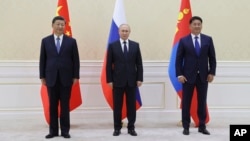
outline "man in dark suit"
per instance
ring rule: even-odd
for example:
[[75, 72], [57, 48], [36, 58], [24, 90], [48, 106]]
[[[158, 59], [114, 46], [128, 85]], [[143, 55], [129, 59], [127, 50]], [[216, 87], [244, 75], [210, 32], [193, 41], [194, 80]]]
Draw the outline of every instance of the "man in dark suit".
[[190, 26], [191, 34], [188, 35], [180, 39], [176, 57], [176, 76], [178, 77], [178, 81], [182, 83], [183, 88], [182, 101], [182, 124], [184, 129], [183, 132], [184, 135], [189, 135], [190, 117], [190, 107], [194, 89], [197, 89], [198, 107], [199, 127], [197, 131], [207, 135], [210, 135], [209, 131], [206, 129], [205, 120], [207, 115], [206, 114], [207, 96], [208, 82], [212, 82], [216, 71], [216, 60], [215, 49], [213, 43], [212, 37], [202, 34], [201, 35], [202, 23], [202, 19], [197, 16], [193, 16], [189, 22]]
[[133, 136], [137, 136], [134, 125], [136, 120], [136, 88], [142, 86], [143, 76], [143, 67], [141, 54], [139, 46], [137, 42], [132, 41], [128, 39], [130, 32], [130, 28], [128, 24], [123, 24], [119, 26], [119, 31], [120, 39], [110, 44], [109, 43], [107, 55], [106, 70], [107, 82], [113, 89], [113, 107], [114, 129], [113, 136], [119, 136], [121, 132], [122, 124], [121, 126], [122, 111], [123, 99], [124, 93], [126, 96], [127, 115], [128, 123], [127, 128], [129, 134]]
[[[65, 26], [66, 23], [64, 18], [60, 16], [55, 16], [52, 21], [52, 26], [54, 34], [48, 36], [42, 39], [41, 45], [40, 58], [40, 77], [42, 84], [46, 85], [47, 87], [49, 98], [49, 105], [50, 117], [49, 134], [44, 137], [47, 138], [53, 138], [54, 136], [58, 136], [59, 125], [58, 124], [58, 118], [60, 118], [60, 122], [61, 134], [64, 138], [70, 138], [69, 130], [70, 128], [70, 124], [69, 105], [71, 90], [72, 85], [78, 81], [79, 77], [79, 72], [80, 64], [77, 44], [75, 39], [71, 38], [64, 34]], [[58, 107], [60, 101], [60, 117], [58, 117]]]

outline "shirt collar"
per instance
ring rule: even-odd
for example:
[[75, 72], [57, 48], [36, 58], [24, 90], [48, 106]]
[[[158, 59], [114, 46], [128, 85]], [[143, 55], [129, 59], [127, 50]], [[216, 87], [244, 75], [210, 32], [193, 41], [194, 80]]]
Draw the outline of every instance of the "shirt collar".
[[[63, 34], [59, 36], [60, 40], [62, 40], [63, 36]], [[56, 40], [58, 36], [54, 34], [54, 39]]]
[[200, 38], [200, 34], [196, 35], [195, 35], [191, 33], [192, 40], [193, 39], [197, 36], [199, 40]]
[[128, 44], [128, 38], [127, 40], [124, 40], [120, 38], [120, 42], [122, 45], [124, 41], [126, 41], [126, 44]]

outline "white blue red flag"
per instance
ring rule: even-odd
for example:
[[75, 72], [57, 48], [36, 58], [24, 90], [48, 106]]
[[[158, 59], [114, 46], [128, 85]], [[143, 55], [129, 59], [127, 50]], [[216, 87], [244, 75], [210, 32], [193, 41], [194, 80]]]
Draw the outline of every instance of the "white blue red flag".
[[[123, 0], [116, 0], [116, 2], [115, 6], [112, 20], [111, 25], [109, 36], [108, 43], [109, 44], [117, 40], [119, 40], [120, 37], [119, 36], [118, 30], [120, 25], [126, 23], [125, 12], [123, 2]], [[105, 56], [102, 69], [101, 77], [101, 81], [103, 93], [107, 102], [112, 109], [113, 109], [113, 102], [112, 89], [108, 84], [106, 80], [106, 54]], [[142, 104], [140, 95], [139, 88], [137, 88], [136, 95], [136, 109], [138, 109], [140, 108]], [[122, 119], [127, 118], [126, 107], [125, 97], [124, 99], [122, 111]]]

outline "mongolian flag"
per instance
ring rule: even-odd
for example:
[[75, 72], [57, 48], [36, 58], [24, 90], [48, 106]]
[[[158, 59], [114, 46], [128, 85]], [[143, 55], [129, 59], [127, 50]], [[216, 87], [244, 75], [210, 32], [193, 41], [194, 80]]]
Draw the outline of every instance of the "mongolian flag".
[[[114, 41], [119, 40], [120, 37], [119, 36], [118, 29], [120, 25], [126, 23], [125, 12], [123, 4], [123, 0], [116, 0], [115, 9], [114, 8], [113, 18], [111, 24], [110, 32], [109, 35], [108, 44], [114, 42]], [[113, 98], [112, 89], [108, 84], [106, 81], [106, 56], [105, 54], [101, 75], [101, 81], [103, 93], [109, 106], [113, 109]], [[140, 108], [142, 104], [140, 95], [139, 88], [137, 88], [136, 95], [136, 109], [138, 109]], [[127, 114], [125, 98], [124, 99], [122, 111], [122, 119], [126, 118], [127, 116]]]
[[[67, 0], [58, 0], [58, 5], [56, 11], [56, 16], [63, 16], [66, 21], [65, 30], [65, 34], [68, 36], [72, 37], [72, 35], [70, 21], [68, 9]], [[82, 104], [82, 100], [81, 96], [80, 85], [78, 81], [77, 83], [72, 86], [70, 102], [70, 111], [74, 110]], [[43, 105], [44, 111], [44, 115], [46, 120], [48, 124], [50, 123], [49, 110], [49, 99], [47, 89], [48, 88], [44, 85], [42, 85], [41, 88], [41, 97]], [[59, 113], [57, 114], [60, 114], [60, 105], [58, 108]]]
[[[172, 52], [169, 65], [169, 76], [173, 86], [178, 95], [181, 100], [182, 98], [182, 84], [178, 82], [178, 78], [176, 77], [175, 66], [175, 62], [176, 54], [180, 38], [181, 38], [189, 34], [190, 34], [189, 25], [189, 21], [192, 16], [190, 2], [189, 0], [182, 0], [181, 3], [180, 11], [179, 12], [177, 24], [176, 31], [173, 44]], [[190, 114], [194, 122], [196, 127], [199, 125], [199, 121], [197, 113], [197, 92], [195, 88], [194, 94], [192, 100], [190, 111]], [[209, 116], [208, 109], [207, 107], [207, 111], [206, 124], [209, 120]]]

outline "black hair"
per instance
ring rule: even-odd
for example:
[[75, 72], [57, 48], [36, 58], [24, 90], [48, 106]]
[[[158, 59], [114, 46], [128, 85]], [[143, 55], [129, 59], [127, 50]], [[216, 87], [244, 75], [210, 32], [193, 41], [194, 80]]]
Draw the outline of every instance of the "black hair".
[[53, 24], [54, 24], [56, 20], [61, 20], [65, 22], [66, 23], [65, 19], [61, 16], [57, 16], [53, 18], [52, 23]]
[[203, 22], [201, 17], [197, 16], [193, 16], [189, 21], [189, 25], [190, 24], [195, 20], [198, 20], [202, 23]]

